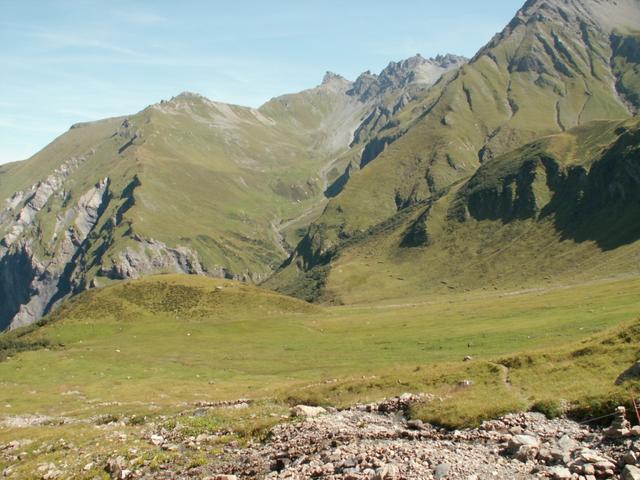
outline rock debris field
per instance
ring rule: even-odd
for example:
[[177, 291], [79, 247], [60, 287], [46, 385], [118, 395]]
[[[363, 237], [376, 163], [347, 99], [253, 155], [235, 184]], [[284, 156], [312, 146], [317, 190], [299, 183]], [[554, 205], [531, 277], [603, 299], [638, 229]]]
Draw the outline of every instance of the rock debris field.
[[[275, 426], [264, 444], [252, 444], [245, 448], [227, 447], [221, 461], [183, 471], [175, 471], [168, 467], [161, 472], [130, 471], [113, 464], [107, 467], [113, 478], [152, 478], [156, 479], [197, 478], [212, 480], [259, 479], [305, 479], [310, 478], [344, 480], [375, 479], [379, 480], [402, 479], [532, 479], [539, 478], [589, 480], [609, 478], [631, 480], [640, 478], [640, 430], [626, 422], [624, 409], [619, 410], [609, 429], [595, 428], [565, 419], [548, 420], [543, 414], [531, 413], [510, 414], [497, 420], [484, 422], [478, 429], [448, 431], [414, 420], [405, 420], [404, 413], [411, 404], [424, 399], [419, 395], [406, 394], [377, 404], [359, 405], [341, 411], [300, 405], [291, 410], [296, 420]], [[148, 440], [160, 448], [191, 448], [207, 440], [206, 435], [196, 438], [178, 438], [165, 431], [165, 435], [151, 434]]]

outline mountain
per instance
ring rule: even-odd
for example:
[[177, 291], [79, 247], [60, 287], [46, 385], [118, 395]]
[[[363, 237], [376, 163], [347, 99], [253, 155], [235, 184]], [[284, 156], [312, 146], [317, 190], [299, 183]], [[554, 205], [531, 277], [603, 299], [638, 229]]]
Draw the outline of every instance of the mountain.
[[[186, 92], [133, 115], [76, 125], [28, 161], [0, 165], [0, 330], [0, 367], [0, 469], [6, 478], [190, 478], [332, 478], [352, 475], [401, 478], [471, 477], [483, 471], [497, 478], [552, 477], [633, 474], [634, 452], [619, 447], [639, 431], [626, 421], [639, 388], [640, 295], [640, 0], [529, 0], [505, 29], [469, 60], [450, 55], [392, 62], [377, 75], [366, 71], [352, 82], [329, 71], [318, 87], [273, 99], [256, 109], [220, 103]], [[504, 450], [504, 431], [527, 433], [513, 436]]]
[[477, 53], [469, 63], [441, 78], [434, 86], [406, 104], [365, 144], [359, 170], [354, 170], [341, 193], [330, 201], [322, 215], [310, 226], [306, 235], [287, 264], [268, 284], [283, 291], [298, 291], [309, 298], [319, 294], [316, 287], [325, 280], [318, 272], [327, 268], [345, 242], [352, 244], [374, 227], [406, 214], [406, 209], [440, 196], [504, 154], [538, 138], [600, 120], [617, 120], [629, 118], [637, 112], [640, 88], [637, 44], [640, 39], [640, 2], [636, 0], [611, 1], [529, 0], [506, 28]]
[[0, 198], [5, 199], [0, 216], [0, 329], [32, 323], [70, 294], [117, 280], [165, 272], [182, 272], [255, 281], [265, 278], [286, 259], [308, 224], [320, 214], [330, 190], [335, 190], [362, 138], [375, 134], [390, 114], [431, 86], [443, 73], [456, 68], [466, 60], [450, 55], [434, 59], [414, 58], [389, 65], [380, 75], [364, 74], [354, 83], [329, 72], [319, 87], [273, 99], [256, 109], [214, 102], [197, 94], [184, 93], [130, 116], [76, 125], [29, 160], [0, 166]]
[[[539, 291], [612, 277], [637, 277], [640, 273], [640, 118], [620, 121], [596, 121], [568, 131], [544, 137], [485, 163], [467, 180], [454, 184], [443, 193], [403, 209], [399, 214], [340, 244], [333, 253], [330, 264], [320, 264], [279, 289], [283, 292], [311, 300], [317, 299], [348, 304], [472, 291]], [[275, 282], [291, 271], [289, 267], [267, 283]]]
[[[377, 75], [366, 71], [352, 82], [329, 71], [318, 87], [273, 99], [256, 109], [214, 102], [197, 94], [185, 93], [151, 106], [134, 115], [75, 126], [30, 160], [0, 167], [0, 198], [6, 199], [0, 220], [0, 329], [32, 323], [73, 293], [119, 280], [166, 272], [183, 272], [251, 281], [306, 298], [342, 301], [365, 297], [377, 270], [369, 267], [357, 296], [348, 293], [362, 265], [347, 262], [368, 252], [371, 266], [403, 260], [420, 269], [431, 252], [443, 261], [441, 286], [455, 269], [467, 269], [464, 259], [431, 246], [439, 230], [466, 232], [467, 237], [448, 237], [449, 247], [471, 252], [484, 241], [484, 227], [493, 242], [512, 242], [512, 233], [525, 224], [536, 230], [544, 217], [547, 234], [566, 238], [561, 218], [567, 210], [548, 210], [539, 218], [521, 218], [521, 212], [497, 218], [495, 212], [482, 219], [473, 215], [504, 199], [488, 192], [498, 188], [500, 195], [515, 195], [505, 210], [527, 208], [541, 199], [519, 200], [512, 184], [484, 188], [477, 174], [500, 178], [507, 171], [537, 179], [531, 188], [536, 192], [554, 172], [520, 171], [520, 165], [529, 165], [528, 151], [557, 133], [577, 145], [586, 139], [579, 128], [594, 133], [605, 124], [608, 135], [598, 147], [606, 150], [617, 141], [616, 128], [635, 128], [621, 122], [634, 117], [640, 105], [639, 27], [640, 0], [529, 0], [510, 23], [469, 61], [450, 54], [429, 59], [418, 56], [390, 64]], [[462, 188], [486, 193], [470, 195], [466, 211], [479, 226], [474, 232], [458, 226], [452, 212], [435, 221], [425, 209], [428, 204], [441, 213], [466, 202], [451, 197]], [[574, 218], [583, 218], [590, 207], [571, 196], [565, 198]], [[556, 154], [557, 171], [575, 164], [570, 154]], [[583, 176], [604, 161], [604, 150], [595, 153]], [[634, 220], [635, 210], [631, 204], [621, 204], [623, 218]], [[595, 241], [599, 249], [586, 252], [597, 263], [607, 248]], [[598, 188], [617, 189], [616, 180], [603, 176]], [[593, 238], [586, 221], [575, 238]], [[432, 281], [415, 283], [416, 291], [433, 289]], [[485, 275], [497, 275], [502, 269], [488, 263]], [[547, 184], [547, 198], [557, 198], [556, 185]], [[555, 257], [541, 252], [532, 265]], [[393, 287], [380, 295], [404, 294]], [[545, 270], [551, 278], [561, 273], [558, 269]], [[460, 280], [468, 289], [479, 285]], [[510, 256], [503, 265], [516, 264]], [[610, 268], [616, 274], [629, 269]]]

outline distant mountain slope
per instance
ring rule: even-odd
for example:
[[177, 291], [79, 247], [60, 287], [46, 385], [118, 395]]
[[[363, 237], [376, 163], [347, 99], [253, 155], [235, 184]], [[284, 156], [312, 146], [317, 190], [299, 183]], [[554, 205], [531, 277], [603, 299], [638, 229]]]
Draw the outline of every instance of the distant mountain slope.
[[[548, 136], [487, 162], [468, 180], [454, 184], [442, 194], [404, 209], [398, 215], [341, 244], [330, 264], [317, 266], [291, 282], [279, 285], [281, 291], [310, 299], [315, 296], [330, 301], [355, 303], [472, 289], [516, 290], [591, 281], [602, 278], [640, 274], [640, 118], [624, 121], [597, 121], [563, 133]], [[283, 278], [277, 275], [269, 284]]]
[[462, 68], [442, 77], [436, 85], [398, 111], [379, 132], [372, 136], [363, 149], [369, 153], [339, 195], [328, 204], [322, 216], [312, 224], [288, 266], [271, 284], [284, 285], [315, 266], [326, 264], [340, 244], [379, 223], [392, 218], [404, 209], [443, 192], [452, 185], [472, 175], [479, 167], [492, 159], [539, 137], [597, 120], [627, 119], [637, 111], [640, 88], [638, 56], [634, 46], [638, 45], [640, 22], [640, 0], [594, 1], [529, 0], [507, 27]]
[[71, 293], [117, 280], [162, 272], [183, 272], [252, 280], [264, 278], [287, 257], [299, 234], [322, 210], [326, 191], [345, 169], [352, 151], [357, 152], [356, 131], [376, 132], [381, 126], [366, 122], [428, 88], [443, 73], [458, 66], [463, 59], [451, 56], [431, 60], [418, 57], [392, 65], [379, 76], [367, 74], [367, 88], [330, 73], [319, 87], [276, 98], [257, 109], [214, 102], [190, 92], [149, 107], [135, 115], [74, 126], [30, 160], [0, 167], [0, 199], [4, 199], [0, 216], [0, 330], [32, 322]]

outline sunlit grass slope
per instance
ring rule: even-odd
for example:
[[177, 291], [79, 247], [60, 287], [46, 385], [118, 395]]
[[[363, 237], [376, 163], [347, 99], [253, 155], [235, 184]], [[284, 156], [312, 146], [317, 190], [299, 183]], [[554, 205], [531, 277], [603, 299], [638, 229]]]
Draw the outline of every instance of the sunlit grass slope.
[[[237, 283], [188, 276], [159, 276], [83, 293], [49, 318], [45, 326], [22, 335], [19, 330], [2, 338], [24, 341], [48, 340], [49, 349], [23, 352], [0, 364], [0, 375], [6, 414], [80, 412], [87, 408], [87, 400], [154, 403], [167, 406], [183, 401], [273, 396], [277, 393], [290, 394], [306, 384], [336, 378], [461, 360], [467, 354], [484, 361], [523, 350], [554, 349], [635, 317], [640, 301], [638, 279], [527, 293], [500, 294], [496, 293], [452, 294], [401, 305], [320, 308], [300, 301]], [[83, 401], [62, 394], [78, 390], [86, 397]], [[348, 390], [337, 395], [349, 395]]]
[[[626, 400], [636, 381], [616, 386], [614, 380], [638, 359], [638, 311], [640, 307], [640, 280], [623, 280], [530, 292], [495, 292], [451, 293], [394, 305], [385, 303], [346, 307], [320, 307], [235, 282], [196, 277], [166, 275], [120, 284], [78, 295], [38, 326], [3, 334], [0, 349], [8, 358], [0, 363], [0, 422], [28, 420], [34, 415], [48, 415], [45, 426], [7, 426], [0, 431], [0, 443], [29, 438], [26, 460], [17, 465], [17, 474], [27, 477], [43, 462], [64, 462], [77, 478], [93, 478], [102, 471], [106, 459], [120, 453], [136, 464], [150, 460], [153, 469], [165, 462], [189, 465], [215, 461], [226, 442], [262, 438], [266, 428], [286, 418], [289, 404], [302, 403], [347, 406], [356, 402], [377, 400], [407, 391], [431, 393], [442, 400], [415, 405], [409, 415], [450, 427], [467, 426], [510, 411], [535, 408], [554, 415], [566, 410], [581, 417], [595, 416]], [[217, 443], [202, 451], [164, 452], [142, 438], [149, 422], [172, 429], [177, 425], [189, 435], [222, 432]], [[255, 403], [246, 410], [213, 409], [203, 417], [192, 415], [198, 402], [251, 398]], [[73, 450], [57, 447], [61, 438], [74, 444]], [[471, 386], [460, 387], [462, 380], [471, 381]]]
[[[303, 298], [350, 304], [434, 294], [475, 290], [519, 290], [586, 282], [618, 276], [638, 276], [640, 252], [640, 211], [638, 154], [640, 142], [640, 122], [635, 118], [629, 120], [592, 122], [563, 133], [547, 136], [487, 162], [469, 179], [458, 182], [441, 195], [402, 209], [391, 219], [381, 223], [328, 250], [319, 265], [304, 273], [300, 273], [300, 261], [294, 261], [267, 282], [267, 286]], [[306, 246], [311, 253], [317, 245], [310, 241]]]

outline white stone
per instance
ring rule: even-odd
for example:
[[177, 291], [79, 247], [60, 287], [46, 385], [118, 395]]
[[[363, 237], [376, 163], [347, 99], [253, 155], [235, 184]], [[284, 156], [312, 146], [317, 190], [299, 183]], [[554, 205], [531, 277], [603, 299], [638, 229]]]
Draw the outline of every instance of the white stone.
[[293, 407], [291, 411], [292, 415], [298, 417], [316, 417], [327, 412], [323, 407], [317, 407], [302, 405], [298, 405]]

